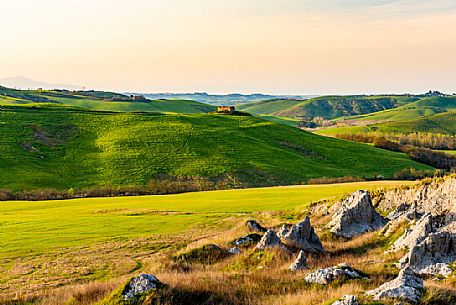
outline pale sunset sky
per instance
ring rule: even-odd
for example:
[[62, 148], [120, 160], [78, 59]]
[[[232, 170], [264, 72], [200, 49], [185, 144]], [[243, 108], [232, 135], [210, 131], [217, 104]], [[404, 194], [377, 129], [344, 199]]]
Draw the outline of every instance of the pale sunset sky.
[[22, 76], [47, 82], [79, 85], [94, 89], [145, 92], [185, 92], [204, 91], [212, 93], [251, 93], [256, 92], [277, 94], [421, 93], [430, 89], [451, 93], [456, 92], [456, 0], [185, 0], [0, 0], [0, 38], [0, 78]]

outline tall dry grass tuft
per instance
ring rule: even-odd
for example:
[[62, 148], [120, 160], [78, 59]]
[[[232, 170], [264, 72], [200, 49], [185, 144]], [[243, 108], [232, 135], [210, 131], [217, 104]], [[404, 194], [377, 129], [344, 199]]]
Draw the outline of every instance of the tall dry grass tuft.
[[337, 287], [320, 287], [313, 289], [306, 290], [295, 293], [288, 294], [281, 296], [279, 296], [265, 300], [265, 304], [276, 305], [307, 305], [326, 304], [330, 304], [331, 301], [335, 301], [340, 298], [344, 295], [349, 294], [358, 294], [364, 290], [364, 287], [357, 283], [350, 283]]
[[0, 304], [5, 305], [27, 304], [40, 305], [90, 305], [100, 301], [115, 289], [122, 283], [125, 282], [125, 279], [117, 279], [106, 282], [96, 282], [85, 284], [75, 285], [71, 285], [59, 288], [58, 289], [46, 290], [29, 295], [25, 293], [17, 293], [15, 297], [2, 300], [0, 297]]

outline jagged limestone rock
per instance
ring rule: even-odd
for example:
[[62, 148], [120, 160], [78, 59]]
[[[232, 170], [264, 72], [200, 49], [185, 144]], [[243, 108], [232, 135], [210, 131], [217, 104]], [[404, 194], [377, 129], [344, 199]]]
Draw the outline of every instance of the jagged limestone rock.
[[336, 212], [331, 221], [327, 226], [334, 235], [346, 238], [351, 238], [364, 233], [377, 230], [382, 228], [386, 225], [387, 220], [377, 213], [372, 204], [372, 201], [369, 192], [358, 190], [346, 199], [342, 204], [339, 210]]
[[401, 299], [406, 300], [412, 302], [418, 302], [421, 298], [424, 287], [423, 282], [420, 278], [416, 276], [414, 272], [410, 268], [406, 268], [401, 270], [397, 278], [389, 282], [385, 283], [379, 287], [373, 290], [366, 292], [366, 295], [372, 296], [374, 300], [395, 299]]
[[432, 232], [436, 230], [435, 225], [435, 221], [433, 221], [433, 217], [429, 214], [425, 214], [422, 218], [417, 221], [413, 228], [407, 229], [405, 233], [394, 242], [391, 248], [394, 251], [405, 248], [412, 248], [423, 240]]
[[286, 224], [285, 224], [283, 225], [282, 225], [278, 233], [277, 234], [280, 238], [284, 237], [289, 231], [291, 226]]
[[397, 205], [402, 209], [403, 204], [398, 205], [396, 201], [403, 201], [405, 197], [412, 201], [411, 207], [416, 211], [409, 211], [408, 213], [416, 212], [415, 214], [425, 213], [416, 223], [412, 228], [407, 230], [404, 235], [394, 242], [391, 251], [407, 248], [410, 250], [399, 262], [399, 266], [402, 268], [408, 267], [418, 274], [442, 275], [447, 276], [452, 272], [448, 265], [456, 260], [456, 177], [452, 177], [443, 179], [438, 179], [412, 190], [390, 192], [390, 195], [387, 194], [383, 204], [392, 206]]
[[274, 231], [270, 229], [266, 232], [258, 243], [256, 247], [258, 249], [263, 250], [267, 248], [270, 248], [279, 247], [282, 245], [280, 239]]
[[246, 225], [250, 231], [254, 232], [258, 232], [263, 233], [267, 231], [267, 229], [263, 227], [255, 220], [250, 220], [246, 222]]
[[446, 223], [456, 221], [456, 176], [452, 176], [444, 179], [437, 179], [428, 183], [421, 185], [417, 188], [413, 188], [405, 190], [401, 189], [386, 192], [383, 199], [379, 203], [380, 207], [385, 210], [393, 210], [405, 204], [409, 206], [414, 207], [415, 211], [421, 214], [431, 213], [433, 216], [442, 215], [447, 215]]
[[305, 281], [312, 283], [320, 284], [325, 285], [330, 283], [336, 280], [345, 279], [351, 279], [362, 278], [361, 274], [350, 266], [344, 263], [333, 267], [323, 269], [319, 269], [314, 272], [309, 274], [305, 277]]
[[332, 305], [359, 305], [355, 296], [351, 295], [344, 295], [341, 299], [333, 303]]
[[412, 247], [407, 255], [403, 258], [400, 261], [401, 266], [408, 266], [417, 273], [422, 274], [440, 275], [447, 276], [453, 272], [449, 267], [450, 264], [456, 261], [456, 234], [448, 232], [437, 232], [435, 233], [431, 233], [422, 241]]
[[307, 261], [304, 251], [301, 250], [298, 255], [296, 259], [293, 263], [289, 268], [289, 270], [294, 271], [298, 271], [306, 269], [307, 267], [306, 261]]
[[325, 251], [318, 236], [316, 234], [313, 228], [310, 223], [310, 219], [307, 215], [304, 220], [295, 225], [293, 225], [285, 235], [281, 239], [282, 243], [286, 245], [288, 249], [295, 250], [302, 250], [306, 252], [320, 253], [324, 253]]
[[[410, 250], [400, 261], [398, 265], [402, 268], [409, 267], [415, 272], [421, 274], [449, 276], [451, 271], [448, 265], [456, 260], [456, 201], [455, 184], [456, 179], [450, 179], [438, 184], [431, 184], [423, 186], [418, 189], [413, 197], [415, 201], [412, 206], [417, 207], [414, 209], [426, 212], [420, 219], [397, 240], [393, 244], [389, 251], [395, 251], [406, 248]], [[444, 191], [447, 194], [441, 194], [435, 190]], [[398, 207], [403, 210], [403, 203]]]
[[423, 211], [415, 202], [411, 204], [405, 203], [404, 203], [400, 205], [387, 216], [386, 218], [390, 220], [390, 221], [394, 221], [398, 220], [403, 221], [403, 220], [412, 221], [421, 218], [423, 215]]
[[161, 282], [152, 274], [141, 274], [130, 281], [125, 288], [122, 294], [124, 300], [133, 300], [138, 296], [150, 290], [155, 289], [161, 286]]

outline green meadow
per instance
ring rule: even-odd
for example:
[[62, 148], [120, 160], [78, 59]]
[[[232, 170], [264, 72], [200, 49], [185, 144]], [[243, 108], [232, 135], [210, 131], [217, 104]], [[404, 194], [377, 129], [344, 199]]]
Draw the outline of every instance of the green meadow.
[[208, 114], [192, 114], [123, 113], [91, 111], [56, 105], [40, 106], [41, 105], [2, 106], [0, 113], [0, 167], [2, 171], [0, 178], [0, 189], [15, 191], [47, 189], [67, 190], [71, 188], [79, 190], [94, 187], [106, 186], [115, 187], [146, 186], [149, 181], [158, 175], [168, 175], [184, 177], [203, 177], [207, 179], [217, 179], [222, 176], [228, 179], [236, 186], [245, 187], [301, 184], [311, 178], [352, 176], [363, 177], [374, 177], [378, 175], [391, 178], [394, 173], [405, 168], [429, 169], [429, 167], [416, 163], [403, 154], [383, 150], [356, 143], [319, 136], [295, 128], [249, 116], [239, 116]]
[[245, 217], [254, 213], [266, 211], [280, 211], [304, 209], [316, 201], [338, 199], [358, 189], [373, 189], [408, 185], [412, 182], [396, 181], [384, 181], [380, 182], [365, 182], [329, 185], [315, 185], [204, 192], [172, 195], [104, 198], [89, 198], [58, 201], [41, 201], [37, 202], [21, 201], [12, 201], [0, 202], [0, 224], [2, 235], [0, 249], [0, 259], [33, 256], [74, 247], [88, 247], [95, 244], [148, 236], [156, 234], [177, 234], [204, 226], [212, 228], [219, 226], [221, 221], [231, 218]]

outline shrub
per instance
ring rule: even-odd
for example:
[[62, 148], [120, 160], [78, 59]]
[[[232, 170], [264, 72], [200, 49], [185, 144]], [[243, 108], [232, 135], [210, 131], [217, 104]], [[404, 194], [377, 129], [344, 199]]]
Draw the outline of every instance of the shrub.
[[394, 179], [405, 180], [413, 180], [426, 178], [435, 176], [434, 175], [434, 171], [432, 170], [418, 170], [414, 168], [405, 168], [394, 174]]
[[343, 176], [345, 177], [331, 178], [326, 177], [310, 179], [306, 182], [309, 184], [314, 184], [312, 185], [319, 184], [329, 184], [342, 183], [357, 182], [364, 181], [366, 180], [358, 177], [348, 176]]

